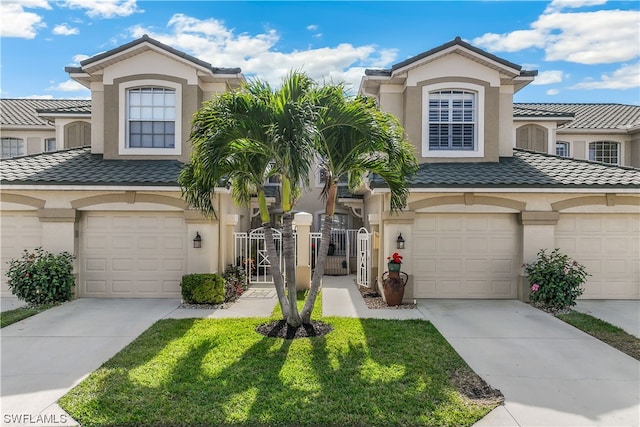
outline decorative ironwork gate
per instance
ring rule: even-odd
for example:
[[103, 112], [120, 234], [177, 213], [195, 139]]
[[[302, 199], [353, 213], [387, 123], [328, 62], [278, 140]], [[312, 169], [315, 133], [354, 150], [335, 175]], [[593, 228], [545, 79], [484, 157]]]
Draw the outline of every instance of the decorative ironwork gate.
[[[261, 283], [273, 283], [273, 279], [270, 269], [272, 264], [267, 253], [264, 228], [257, 228], [248, 233], [234, 233], [234, 253], [236, 265], [244, 267], [247, 272], [248, 280], [250, 284]], [[275, 244], [278, 255], [278, 262], [284, 275], [282, 251], [282, 233], [276, 229], [272, 229]]]
[[371, 253], [371, 234], [364, 228], [360, 228], [357, 233], [357, 285], [370, 287], [370, 275]]

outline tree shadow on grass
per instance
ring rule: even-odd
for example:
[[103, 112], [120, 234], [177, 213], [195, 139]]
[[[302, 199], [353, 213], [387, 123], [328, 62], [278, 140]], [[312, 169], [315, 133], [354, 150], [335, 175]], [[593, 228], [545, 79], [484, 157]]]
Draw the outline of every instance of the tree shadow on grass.
[[[254, 331], [260, 320], [166, 320], [147, 331], [126, 350], [117, 355], [61, 401], [62, 406], [83, 425], [226, 425], [249, 426], [273, 425], [346, 426], [431, 425], [466, 425], [469, 418], [455, 416], [461, 410], [450, 388], [442, 378], [448, 372], [430, 367], [431, 355], [427, 347], [421, 360], [416, 360], [415, 352], [406, 356], [402, 353], [415, 343], [399, 344], [395, 329], [383, 321], [373, 319], [361, 321], [359, 330], [355, 320], [325, 319], [335, 330], [323, 337], [289, 340], [265, 337]], [[392, 322], [396, 328], [410, 327], [410, 334], [419, 335], [429, 322], [414, 325]], [[419, 336], [416, 341], [430, 347], [427, 339]], [[405, 329], [402, 340], [407, 342]]]

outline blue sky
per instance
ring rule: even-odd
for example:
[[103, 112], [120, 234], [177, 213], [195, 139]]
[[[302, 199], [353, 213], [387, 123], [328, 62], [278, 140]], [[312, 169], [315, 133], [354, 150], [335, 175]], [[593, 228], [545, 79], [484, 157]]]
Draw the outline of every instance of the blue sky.
[[535, 1], [355, 1], [286, 2], [86, 0], [2, 0], [0, 4], [1, 65], [0, 94], [3, 98], [37, 97], [42, 98], [89, 98], [89, 92], [69, 79], [63, 67], [78, 64], [81, 60], [121, 45], [145, 34], [219, 67], [240, 67], [247, 77], [257, 76], [276, 84], [291, 69], [301, 69], [317, 79], [343, 80], [357, 88], [365, 68], [385, 68], [458, 37], [478, 47], [539, 74], [537, 80], [515, 95], [515, 102], [602, 102], [640, 104], [640, 7], [638, 1], [572, 0]]

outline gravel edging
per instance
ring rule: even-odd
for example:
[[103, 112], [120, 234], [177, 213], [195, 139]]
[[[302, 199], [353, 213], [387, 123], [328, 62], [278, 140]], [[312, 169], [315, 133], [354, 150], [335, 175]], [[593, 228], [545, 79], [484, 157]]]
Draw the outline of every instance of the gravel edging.
[[417, 304], [409, 303], [404, 303], [397, 306], [391, 306], [387, 305], [382, 296], [375, 291], [366, 287], [355, 284], [359, 291], [365, 303], [369, 309], [415, 309]]

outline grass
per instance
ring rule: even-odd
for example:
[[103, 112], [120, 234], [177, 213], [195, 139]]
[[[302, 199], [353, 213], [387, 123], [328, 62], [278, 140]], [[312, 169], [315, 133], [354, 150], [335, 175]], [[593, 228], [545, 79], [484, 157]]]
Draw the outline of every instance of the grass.
[[44, 306], [30, 307], [22, 307], [11, 310], [5, 311], [0, 314], [0, 328], [4, 328], [4, 327], [20, 321], [44, 311], [53, 306], [51, 305], [42, 305]]
[[556, 317], [617, 349], [634, 358], [640, 361], [640, 339], [626, 332], [620, 328], [602, 320], [586, 314], [574, 311], [563, 314], [557, 314]]
[[278, 319], [274, 317], [261, 319], [202, 319], [160, 320], [61, 399], [59, 403], [72, 417], [84, 426], [219, 425], [244, 426], [392, 426], [471, 426], [500, 403], [499, 399], [472, 399], [464, 394], [465, 387], [459, 379], [468, 378], [467, 385], [479, 379], [429, 321], [420, 320], [392, 320], [315, 317], [333, 326], [333, 331], [322, 337], [288, 340], [264, 337], [255, 331], [259, 325]]

